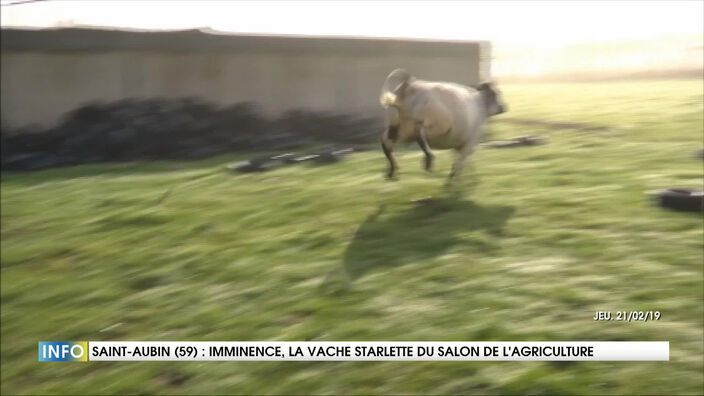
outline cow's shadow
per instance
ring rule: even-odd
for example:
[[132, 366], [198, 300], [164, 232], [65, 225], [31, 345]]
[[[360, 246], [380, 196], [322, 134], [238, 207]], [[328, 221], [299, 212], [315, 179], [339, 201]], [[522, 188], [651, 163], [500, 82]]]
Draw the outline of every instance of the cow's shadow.
[[[503, 227], [515, 210], [513, 206], [488, 205], [480, 204], [454, 196], [442, 196], [418, 203], [408, 203], [409, 207], [399, 210], [391, 210], [384, 204], [379, 205], [376, 211], [368, 216], [355, 233], [344, 254], [341, 268], [333, 270], [323, 282], [323, 286], [338, 285], [335, 289], [344, 288], [352, 282], [369, 273], [400, 266], [411, 262], [426, 261], [442, 254], [463, 240], [460, 234], [470, 231], [482, 230], [490, 234], [490, 239], [501, 237]], [[471, 245], [471, 249], [484, 250], [493, 248], [491, 244], [480, 243]]]

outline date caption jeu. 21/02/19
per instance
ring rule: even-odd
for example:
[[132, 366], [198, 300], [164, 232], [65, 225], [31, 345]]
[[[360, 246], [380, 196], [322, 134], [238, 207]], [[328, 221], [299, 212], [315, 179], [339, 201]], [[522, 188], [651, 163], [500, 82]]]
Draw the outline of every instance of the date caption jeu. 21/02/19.
[[643, 321], [643, 322], [660, 320], [662, 314], [658, 311], [617, 311], [613, 316], [611, 311], [596, 311], [594, 318], [595, 321], [611, 321], [611, 320], [632, 322], [633, 321]]

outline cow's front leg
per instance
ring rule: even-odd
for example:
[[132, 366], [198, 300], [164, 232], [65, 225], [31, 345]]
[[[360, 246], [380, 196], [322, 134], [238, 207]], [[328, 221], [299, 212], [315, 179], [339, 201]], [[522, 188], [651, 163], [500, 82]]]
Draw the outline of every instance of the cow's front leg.
[[394, 179], [396, 175], [397, 169], [397, 165], [395, 160], [392, 154], [393, 143], [397, 140], [398, 136], [398, 126], [391, 125], [384, 133], [381, 138], [381, 145], [384, 153], [388, 161], [388, 169], [386, 175], [386, 179]]
[[432, 168], [434, 157], [427, 142], [426, 134], [427, 128], [423, 126], [420, 129], [420, 130], [416, 139], [418, 144], [424, 153], [425, 154], [424, 161], [424, 169], [429, 172]]
[[452, 170], [450, 174], [448, 180], [448, 184], [455, 179], [461, 172], [465, 165], [466, 160], [468, 156], [472, 154], [474, 150], [474, 146], [471, 142], [467, 142], [462, 146], [458, 149], [458, 153], [456, 161], [453, 165]]

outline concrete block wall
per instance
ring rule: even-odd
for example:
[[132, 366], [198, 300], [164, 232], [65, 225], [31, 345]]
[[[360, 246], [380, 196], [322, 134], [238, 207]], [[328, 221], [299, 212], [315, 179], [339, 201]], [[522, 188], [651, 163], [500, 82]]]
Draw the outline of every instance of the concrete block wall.
[[193, 96], [223, 104], [245, 101], [256, 102], [267, 115], [275, 115], [292, 108], [342, 112], [382, 118], [384, 114], [378, 103], [380, 87], [387, 74], [396, 67], [404, 67], [419, 78], [474, 84], [490, 77], [490, 48], [488, 42], [456, 42], [380, 39], [220, 34], [201, 30], [168, 32], [148, 32], [77, 29], [20, 30], [5, 28], [0, 36], [2, 42], [1, 71], [1, 115], [4, 124], [15, 126], [35, 125], [47, 127], [55, 123], [67, 112], [91, 101], [111, 101], [131, 97], [176, 97]]

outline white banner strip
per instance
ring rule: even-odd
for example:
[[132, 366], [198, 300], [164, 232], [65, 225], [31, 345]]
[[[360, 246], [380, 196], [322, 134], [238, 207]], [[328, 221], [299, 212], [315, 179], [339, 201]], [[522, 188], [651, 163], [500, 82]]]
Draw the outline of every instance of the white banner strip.
[[669, 361], [669, 342], [664, 341], [650, 342], [449, 342], [189, 342], [144, 342], [138, 341], [104, 342], [89, 341], [89, 361]]

